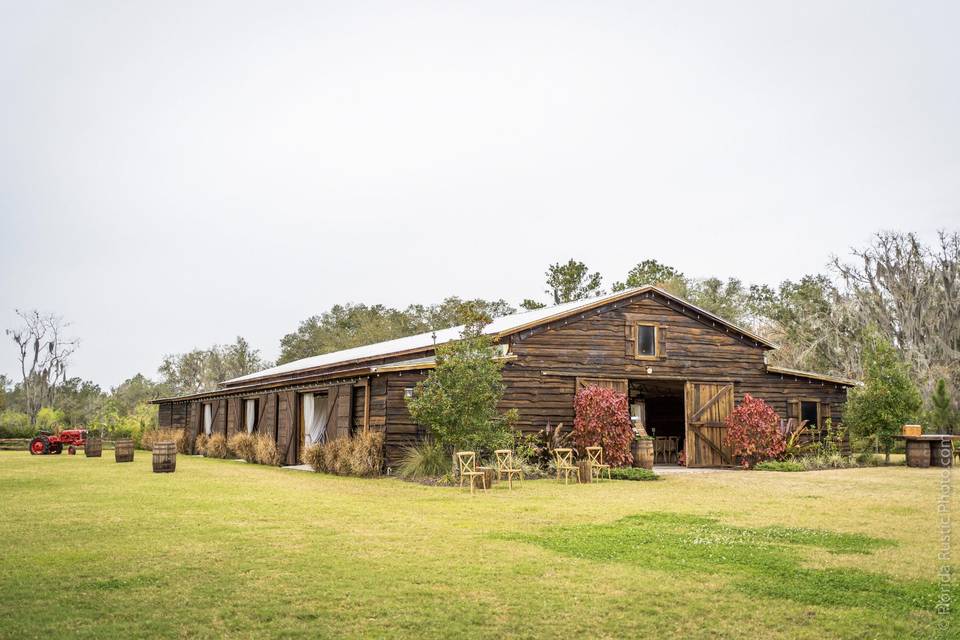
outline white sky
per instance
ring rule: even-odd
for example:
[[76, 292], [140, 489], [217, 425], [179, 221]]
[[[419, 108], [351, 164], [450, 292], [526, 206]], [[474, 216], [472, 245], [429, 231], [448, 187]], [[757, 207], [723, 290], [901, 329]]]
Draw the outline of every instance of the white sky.
[[[67, 317], [82, 342], [70, 372], [109, 387], [138, 372], [154, 375], [162, 355], [245, 336], [270, 359], [278, 355], [280, 338], [305, 318], [339, 302], [430, 303], [447, 296], [519, 299], [540, 294], [546, 264], [576, 256], [612, 282], [643, 258], [656, 258], [693, 275], [728, 275], [768, 284], [822, 270], [830, 255], [864, 244], [877, 228], [916, 230], [925, 237], [960, 221], [960, 2], [622, 2], [254, 3], [228, 2], [0, 2], [0, 327], [16, 326], [14, 307], [54, 311]], [[14, 344], [0, 334], [0, 372], [17, 373]]]

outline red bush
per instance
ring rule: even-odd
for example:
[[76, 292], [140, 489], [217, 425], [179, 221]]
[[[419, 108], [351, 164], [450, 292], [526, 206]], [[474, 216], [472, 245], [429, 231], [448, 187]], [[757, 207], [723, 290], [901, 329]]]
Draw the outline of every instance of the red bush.
[[733, 454], [739, 458], [743, 466], [749, 468], [762, 461], [776, 458], [784, 452], [786, 444], [785, 440], [779, 428], [780, 418], [766, 402], [746, 394], [743, 400], [726, 420], [727, 434]]
[[572, 435], [574, 443], [582, 450], [588, 446], [602, 446], [604, 450], [604, 462], [613, 466], [629, 465], [634, 460], [630, 449], [634, 435], [629, 417], [626, 395], [611, 389], [592, 386], [581, 390], [577, 393], [575, 401], [575, 417]]

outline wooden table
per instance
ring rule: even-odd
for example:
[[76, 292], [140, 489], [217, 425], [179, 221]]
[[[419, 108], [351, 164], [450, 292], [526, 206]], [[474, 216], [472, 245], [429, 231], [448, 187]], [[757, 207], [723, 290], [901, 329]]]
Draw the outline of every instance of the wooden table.
[[941, 467], [951, 467], [953, 463], [953, 450], [952, 441], [960, 439], [960, 435], [942, 434], [927, 434], [918, 436], [895, 436], [905, 441], [907, 466], [925, 468], [930, 466]]

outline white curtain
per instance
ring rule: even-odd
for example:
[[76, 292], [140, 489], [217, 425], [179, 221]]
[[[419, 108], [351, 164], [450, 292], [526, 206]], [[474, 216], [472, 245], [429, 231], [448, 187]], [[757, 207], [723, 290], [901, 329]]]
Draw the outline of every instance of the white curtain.
[[323, 442], [325, 433], [327, 414], [327, 395], [304, 394], [302, 397], [302, 402], [305, 445], [309, 445]]
[[212, 431], [213, 416], [212, 415], [212, 404], [207, 403], [203, 405], [204, 407], [204, 414], [203, 418], [204, 422], [204, 431], [207, 436], [211, 435]]
[[247, 433], [252, 433], [254, 429], [256, 417], [256, 400], [252, 399], [245, 400], [245, 424]]

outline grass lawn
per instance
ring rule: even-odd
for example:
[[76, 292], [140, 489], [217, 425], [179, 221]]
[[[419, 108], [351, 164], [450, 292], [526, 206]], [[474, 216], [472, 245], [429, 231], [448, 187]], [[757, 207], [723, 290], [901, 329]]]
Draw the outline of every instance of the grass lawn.
[[[939, 538], [937, 511], [941, 471], [895, 467], [798, 473], [746, 472], [673, 475], [655, 482], [618, 481], [577, 486], [534, 480], [509, 493], [503, 484], [484, 496], [384, 479], [342, 478], [180, 455], [176, 474], [152, 475], [148, 452], [138, 452], [134, 464], [66, 456], [32, 457], [25, 452], [0, 452], [0, 637], [392, 637], [632, 637], [901, 638], [958, 637], [958, 617], [936, 615]], [[951, 628], [938, 630], [937, 621], [950, 621]]]

